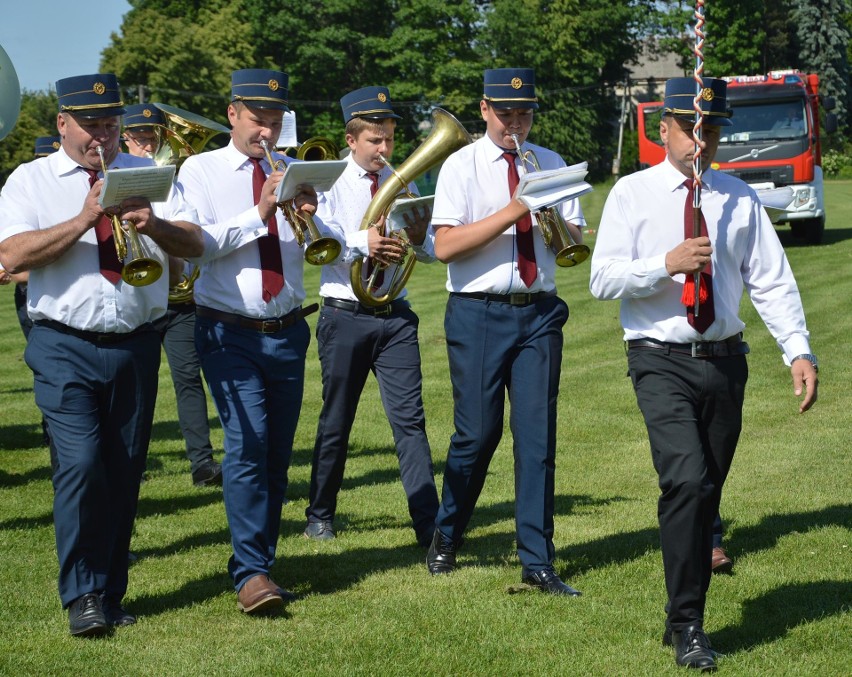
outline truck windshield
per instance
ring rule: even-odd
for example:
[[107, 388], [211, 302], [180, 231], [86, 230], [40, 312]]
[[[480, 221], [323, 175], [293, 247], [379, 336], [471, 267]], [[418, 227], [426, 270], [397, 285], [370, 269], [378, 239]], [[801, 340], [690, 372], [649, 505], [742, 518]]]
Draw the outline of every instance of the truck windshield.
[[722, 127], [721, 144], [729, 143], [733, 144], [766, 140], [770, 141], [801, 138], [807, 133], [804, 111], [804, 103], [799, 100], [794, 101], [769, 101], [758, 103], [737, 103], [733, 108], [732, 127]]

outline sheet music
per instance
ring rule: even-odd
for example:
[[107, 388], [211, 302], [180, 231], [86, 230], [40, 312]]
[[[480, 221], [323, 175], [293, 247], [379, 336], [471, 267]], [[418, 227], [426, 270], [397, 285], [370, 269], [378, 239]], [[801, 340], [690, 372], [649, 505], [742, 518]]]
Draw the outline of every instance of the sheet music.
[[393, 202], [388, 212], [386, 220], [387, 232], [396, 232], [403, 229], [408, 225], [405, 220], [405, 215], [410, 214], [416, 209], [422, 215], [424, 207], [428, 208], [428, 215], [431, 215], [434, 199], [434, 195], [414, 198], [407, 198], [403, 197], [398, 199]]
[[298, 162], [292, 162], [288, 164], [283, 178], [278, 187], [277, 198], [278, 203], [291, 200], [297, 194], [297, 186], [301, 184], [312, 185], [317, 192], [328, 191], [344, 171], [348, 163], [346, 160], [322, 160], [324, 161]]
[[583, 162], [570, 166], [551, 170], [537, 171], [530, 171], [520, 177], [519, 183], [515, 193], [515, 198], [520, 200], [533, 212], [552, 207], [564, 201], [578, 197], [593, 190], [592, 186], [583, 180], [588, 172], [587, 163]]
[[288, 111], [283, 113], [281, 132], [276, 142], [275, 147], [277, 149], [296, 147], [298, 146], [296, 116], [293, 111]]
[[167, 201], [172, 186], [176, 168], [173, 164], [165, 166], [150, 166], [107, 170], [99, 200], [100, 205], [105, 208], [119, 205], [124, 199], [132, 197], [146, 197], [151, 203]]

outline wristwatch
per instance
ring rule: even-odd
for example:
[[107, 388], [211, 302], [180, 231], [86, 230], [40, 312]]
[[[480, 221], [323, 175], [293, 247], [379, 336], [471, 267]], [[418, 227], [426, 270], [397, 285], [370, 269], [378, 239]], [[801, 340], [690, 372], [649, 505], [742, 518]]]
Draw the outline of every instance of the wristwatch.
[[813, 354], [801, 354], [791, 359], [791, 364], [797, 360], [801, 359], [805, 359], [809, 361], [813, 366], [815, 371], [818, 372], [819, 370], [817, 357]]

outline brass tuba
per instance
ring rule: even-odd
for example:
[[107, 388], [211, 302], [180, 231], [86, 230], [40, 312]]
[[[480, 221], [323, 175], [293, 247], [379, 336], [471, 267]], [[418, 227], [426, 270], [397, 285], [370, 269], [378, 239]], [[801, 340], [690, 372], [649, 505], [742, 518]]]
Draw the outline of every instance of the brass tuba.
[[[590, 250], [588, 246], [576, 243], [571, 236], [563, 216], [557, 207], [546, 208], [534, 214], [545, 244], [553, 251], [556, 257], [556, 263], [561, 267], [572, 267], [585, 261], [590, 256]], [[532, 165], [534, 171], [540, 171], [540, 166], [536, 156], [532, 150], [523, 153], [517, 135], [511, 134], [523, 169], [527, 163]]]
[[309, 138], [298, 147], [296, 154], [296, 158], [300, 160], [310, 161], [335, 160], [339, 159], [340, 149], [333, 141], [325, 137], [318, 136]]
[[[455, 151], [472, 142], [472, 138], [456, 118], [440, 107], [432, 110], [432, 130], [420, 146], [396, 169], [391, 168], [395, 181], [389, 178], [375, 194], [361, 222], [360, 230], [377, 227], [377, 222], [387, 214], [395, 199], [415, 197], [408, 192], [408, 184], [431, 168], [444, 160]], [[358, 259], [350, 266], [350, 281], [354, 292], [359, 301], [366, 306], [375, 307], [387, 304], [399, 295], [407, 283], [416, 261], [414, 254], [408, 249], [404, 257], [397, 265], [388, 287], [387, 293], [375, 296], [370, 290], [372, 283], [363, 279], [362, 272], [365, 259]], [[384, 266], [377, 263], [373, 268], [377, 270]]]
[[13, 65], [4, 49], [0, 45], [0, 139], [5, 138], [14, 128], [18, 118], [22, 99], [19, 80]]
[[230, 128], [193, 113], [175, 107], [160, 103], [155, 103], [156, 107], [160, 109], [166, 119], [165, 127], [158, 125], [154, 126], [158, 134], [159, 140], [159, 147], [153, 158], [158, 166], [175, 165], [179, 167], [188, 156], [199, 153], [212, 138], [219, 134], [230, 134]]
[[[143, 242], [139, 237], [134, 224], [126, 220], [120, 220], [117, 215], [112, 214], [111, 219], [116, 252], [118, 259], [122, 264], [121, 277], [129, 285], [139, 287], [146, 286], [154, 283], [161, 277], [163, 270], [162, 264], [151, 256]], [[104, 148], [100, 144], [96, 149], [100, 158], [104, 179], [107, 175], [107, 168], [104, 157]]]

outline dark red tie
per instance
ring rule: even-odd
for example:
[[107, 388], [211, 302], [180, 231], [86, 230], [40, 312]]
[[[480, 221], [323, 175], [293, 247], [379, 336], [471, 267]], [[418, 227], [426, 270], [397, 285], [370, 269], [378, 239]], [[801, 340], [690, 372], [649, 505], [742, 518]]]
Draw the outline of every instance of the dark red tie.
[[[370, 190], [371, 197], [375, 196], [378, 190], [379, 185], [379, 174], [375, 172], [367, 172], [366, 175], [371, 181]], [[374, 283], [372, 287], [373, 290], [380, 289], [384, 281], [384, 269], [379, 268], [376, 273]], [[369, 280], [375, 265], [372, 258], [368, 257], [366, 269], [365, 271], [366, 279]]]
[[[94, 228], [98, 245], [100, 273], [113, 284], [117, 284], [121, 279], [122, 263], [118, 258], [112, 225], [111, 217], [104, 213]], [[88, 174], [90, 189], [98, 179], [97, 170], [81, 168]]]
[[[701, 334], [705, 333], [715, 318], [713, 295], [712, 263], [708, 262], [705, 268], [700, 274], [699, 301], [699, 314], [696, 318], [694, 313], [695, 301], [695, 276], [691, 274], [686, 275], [682, 297], [682, 303], [686, 306], [687, 320]], [[684, 236], [686, 240], [694, 237], [694, 179], [686, 179], [684, 184], [689, 189], [684, 206]], [[703, 213], [700, 217], [700, 235], [707, 237], [708, 233]]]
[[[284, 279], [279, 236], [276, 217], [272, 215], [267, 223], [269, 234], [258, 239], [262, 278], [262, 299], [267, 303], [283, 289]], [[253, 166], [253, 197], [255, 206], [259, 203], [262, 189], [267, 177], [258, 158], [249, 158]]]
[[[531, 214], [527, 213], [516, 224], [516, 239], [518, 254], [518, 266], [521, 279], [527, 287], [531, 287], [537, 277], [537, 270], [533, 239]], [[501, 156], [508, 162], [508, 182], [510, 198], [513, 196], [519, 182], [519, 177], [515, 161], [517, 153], [506, 151]]]

